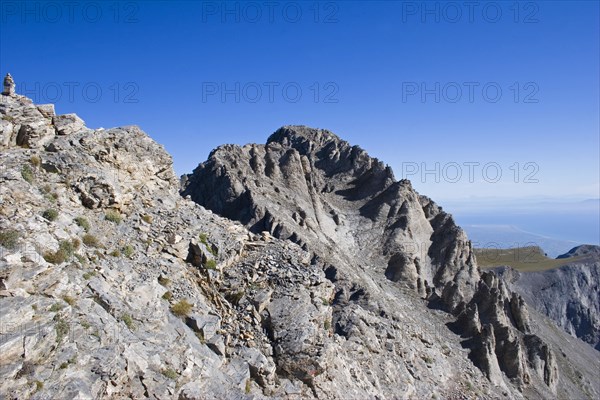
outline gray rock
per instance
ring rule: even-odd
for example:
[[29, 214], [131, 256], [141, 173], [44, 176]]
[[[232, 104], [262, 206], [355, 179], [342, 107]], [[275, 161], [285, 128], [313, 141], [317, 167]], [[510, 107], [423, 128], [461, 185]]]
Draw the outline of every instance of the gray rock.
[[36, 106], [39, 112], [46, 118], [52, 118], [56, 116], [54, 104], [42, 104]]
[[206, 345], [216, 354], [220, 356], [225, 356], [226, 354], [225, 346], [223, 336], [219, 335], [213, 335], [206, 343]]
[[566, 255], [558, 257], [565, 261], [566, 265], [556, 269], [533, 272], [519, 272], [509, 267], [499, 267], [492, 270], [507, 282], [510, 289], [518, 293], [528, 304], [539, 312], [548, 316], [567, 332], [592, 345], [596, 350], [600, 350], [600, 246], [581, 246], [573, 249]]
[[210, 315], [194, 314], [186, 318], [186, 324], [196, 332], [200, 332], [205, 340], [208, 340], [213, 337], [220, 328], [220, 322], [221, 318], [217, 315]]
[[53, 116], [53, 123], [58, 134], [61, 135], [69, 135], [80, 131], [84, 129], [85, 125], [84, 121], [75, 114], [67, 114], [63, 115]]

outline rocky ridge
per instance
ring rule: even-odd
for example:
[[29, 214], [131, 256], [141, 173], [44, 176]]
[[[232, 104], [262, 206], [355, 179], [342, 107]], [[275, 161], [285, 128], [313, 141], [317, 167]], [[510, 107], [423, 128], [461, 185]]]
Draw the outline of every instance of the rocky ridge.
[[430, 199], [415, 192], [408, 181], [395, 181], [392, 171], [357, 146], [352, 146], [329, 131], [290, 125], [280, 129], [269, 138], [266, 145], [220, 146], [190, 175], [183, 177], [182, 194], [221, 215], [241, 222], [254, 232], [266, 231], [279, 238], [293, 241], [313, 254], [313, 263], [320, 266], [335, 286], [336, 293], [332, 308], [336, 332], [347, 339], [356, 322], [354, 307], [359, 307], [384, 325], [395, 306], [379, 301], [395, 289], [403, 288], [423, 298], [428, 307], [445, 310], [458, 319], [450, 326], [464, 338], [472, 360], [497, 387], [525, 389], [530, 386], [538, 389], [541, 385], [531, 383], [538, 379], [546, 384], [544, 390], [556, 393], [559, 374], [553, 351], [532, 331], [527, 309], [522, 298], [508, 290], [505, 283], [490, 273], [480, 273], [470, 243], [463, 232], [445, 212]]
[[533, 272], [520, 272], [508, 266], [494, 268], [494, 272], [506, 282], [511, 290], [521, 295], [529, 305], [542, 314], [546, 315], [567, 332], [592, 345], [596, 350], [600, 350], [600, 246], [583, 245], [573, 248], [567, 253], [558, 257], [566, 261], [566, 265], [556, 269]]
[[[411, 273], [412, 264], [371, 264], [356, 270], [356, 256], [369, 249], [364, 244], [359, 252], [340, 253], [331, 241], [323, 241], [334, 251], [318, 255], [307, 241], [278, 239], [282, 234], [273, 228], [270, 235], [259, 225], [250, 230], [180, 196], [170, 156], [137, 127], [90, 130], [77, 115], [57, 116], [52, 105], [37, 105], [12, 90], [0, 96], [1, 169], [0, 210], [0, 394], [7, 399], [143, 398], [214, 399], [231, 398], [523, 398], [562, 398], [565, 393], [591, 398], [599, 392], [593, 381], [593, 366], [600, 365], [597, 358], [580, 360], [578, 343], [564, 343], [563, 337], [543, 328], [538, 344], [524, 344], [528, 336], [501, 319], [510, 314], [527, 320], [519, 305], [508, 314], [503, 282], [492, 277], [472, 283], [468, 277], [480, 274], [471, 256], [458, 250], [464, 234], [447, 239], [442, 229], [459, 230], [431, 206], [426, 207], [443, 242], [434, 241], [450, 251], [433, 254], [456, 266], [449, 274], [458, 284], [440, 295], [445, 311], [429, 308], [445, 279], [436, 261], [427, 266], [432, 278]], [[518, 360], [526, 365], [530, 380], [517, 386], [499, 370], [481, 368], [482, 362], [494, 363], [497, 345], [507, 345], [507, 337], [523, 346]], [[476, 317], [467, 318], [474, 326], [459, 336], [446, 327], [476, 307], [496, 317], [477, 329]], [[553, 375], [552, 349], [562, 345], [573, 353], [555, 360], [562, 374]], [[473, 340], [474, 332], [480, 332], [482, 349], [470, 352], [465, 340]], [[475, 299], [484, 284], [496, 297]], [[532, 312], [531, 329], [547, 321]], [[509, 325], [507, 334], [496, 334], [496, 326]], [[471, 259], [467, 273], [461, 272], [463, 260]], [[384, 260], [391, 254], [401, 259], [401, 247], [396, 247]], [[427, 236], [416, 226], [413, 235]], [[270, 215], [278, 216], [274, 200]], [[294, 218], [312, 223], [300, 213]]]

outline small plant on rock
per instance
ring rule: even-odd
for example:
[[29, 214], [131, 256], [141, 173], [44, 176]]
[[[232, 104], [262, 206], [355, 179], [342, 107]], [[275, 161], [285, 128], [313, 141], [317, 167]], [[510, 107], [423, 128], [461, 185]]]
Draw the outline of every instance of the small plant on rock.
[[89, 221], [84, 217], [80, 217], [82, 216], [75, 218], [75, 221], [77, 225], [84, 229], [85, 232], [89, 232], [89, 231], [91, 227]]
[[110, 210], [105, 213], [105, 219], [116, 224], [120, 224], [122, 221], [122, 217], [120, 213], [114, 210]]
[[216, 269], [217, 263], [214, 259], [209, 259], [205, 264], [205, 268], [207, 269], [214, 270]]
[[121, 319], [130, 330], [134, 330], [134, 323], [132, 317], [128, 314], [123, 314], [121, 318]]
[[167, 369], [163, 369], [161, 372], [164, 376], [170, 379], [175, 380], [178, 378], [178, 374], [174, 370], [170, 368], [165, 368]]
[[74, 306], [76, 303], [76, 299], [73, 297], [66, 295], [61, 298], [65, 301], [65, 302], [71, 306]]
[[200, 233], [199, 236], [199, 241], [203, 244], [208, 247], [209, 246], [208, 241], [208, 235], [205, 233]]
[[18, 241], [21, 236], [20, 232], [14, 229], [8, 229], [0, 231], [0, 245], [8, 249], [12, 250], [16, 248]]
[[83, 277], [86, 280], [92, 279], [91, 278], [96, 275], [96, 272], [94, 271], [90, 271], [85, 273], [84, 272]]
[[171, 307], [171, 311], [177, 316], [182, 317], [188, 316], [191, 311], [193, 307], [194, 306], [187, 301], [186, 299], [180, 301]]
[[133, 256], [134, 252], [134, 248], [130, 245], [127, 245], [123, 247], [122, 252], [123, 256], [127, 257], [125, 258], [130, 258]]
[[110, 253], [109, 254], [110, 256], [115, 257], [120, 257], [121, 255], [121, 254], [120, 250], [116, 249], [114, 250]]
[[30, 158], [30, 162], [35, 168], [39, 168], [41, 165], [41, 159], [40, 157], [36, 155], [32, 155]]
[[62, 240], [59, 245], [59, 249], [55, 252], [46, 252], [44, 255], [44, 259], [48, 262], [54, 264], [60, 264], [70, 259], [73, 255], [76, 249], [79, 245], [79, 240], [68, 241], [70, 240]]
[[91, 247], [99, 247], [100, 245], [99, 240], [93, 235], [89, 234], [85, 234], [82, 239], [83, 242], [86, 246]]
[[58, 217], [58, 211], [55, 209], [47, 209], [42, 213], [42, 217], [49, 221], [55, 221]]
[[34, 175], [32, 170], [30, 166], [28, 165], [24, 165], [21, 170], [21, 175], [23, 179], [27, 182], [31, 184], [34, 180]]
[[62, 340], [69, 332], [69, 326], [67, 322], [60, 318], [61, 317], [57, 314], [54, 319], [55, 319], [56, 323], [55, 327], [57, 335], [56, 340], [57, 344], [58, 343], [62, 342]]

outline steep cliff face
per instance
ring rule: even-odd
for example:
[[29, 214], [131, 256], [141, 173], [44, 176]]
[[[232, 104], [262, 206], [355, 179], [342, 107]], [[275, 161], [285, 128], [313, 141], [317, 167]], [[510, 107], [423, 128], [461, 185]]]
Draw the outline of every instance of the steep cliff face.
[[520, 294], [530, 306], [549, 317], [567, 332], [592, 345], [596, 350], [600, 350], [600, 246], [585, 245], [574, 248], [564, 255], [558, 256], [568, 264], [557, 269], [535, 272], [520, 272], [509, 267], [498, 267], [493, 270], [506, 281], [510, 289]]
[[519, 296], [508, 291], [505, 285], [491, 274], [480, 276], [470, 243], [464, 233], [445, 212], [431, 200], [414, 192], [409, 181], [395, 181], [391, 169], [358, 147], [350, 145], [330, 132], [301, 126], [289, 126], [280, 129], [269, 138], [266, 145], [222, 146], [211, 153], [208, 160], [183, 179], [182, 194], [219, 214], [239, 221], [255, 232], [267, 231], [277, 237], [294, 241], [313, 254], [313, 264], [321, 266], [336, 288], [333, 315], [337, 334], [346, 337], [352, 331], [357, 307], [364, 310], [378, 323], [385, 324], [394, 310], [380, 300], [391, 295], [384, 287], [402, 287], [426, 300], [430, 307], [446, 310], [458, 319], [451, 327], [465, 338], [473, 361], [496, 386], [505, 388], [512, 385], [522, 390], [535, 380], [545, 383], [545, 390], [556, 392], [559, 374], [552, 350], [531, 331], [526, 307]]

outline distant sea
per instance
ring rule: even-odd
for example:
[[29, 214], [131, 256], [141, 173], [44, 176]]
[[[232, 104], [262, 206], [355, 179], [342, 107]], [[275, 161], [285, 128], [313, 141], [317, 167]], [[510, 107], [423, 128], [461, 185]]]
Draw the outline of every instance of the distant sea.
[[511, 204], [494, 207], [488, 205], [482, 206], [476, 204], [471, 208], [462, 204], [456, 207], [451, 204], [444, 209], [452, 214], [457, 224], [463, 228], [475, 247], [489, 247], [504, 248], [536, 245], [541, 247], [549, 257], [555, 257], [566, 252], [576, 246], [583, 244], [600, 245], [600, 200], [595, 200], [569, 203], [541, 202], [517, 205]]

